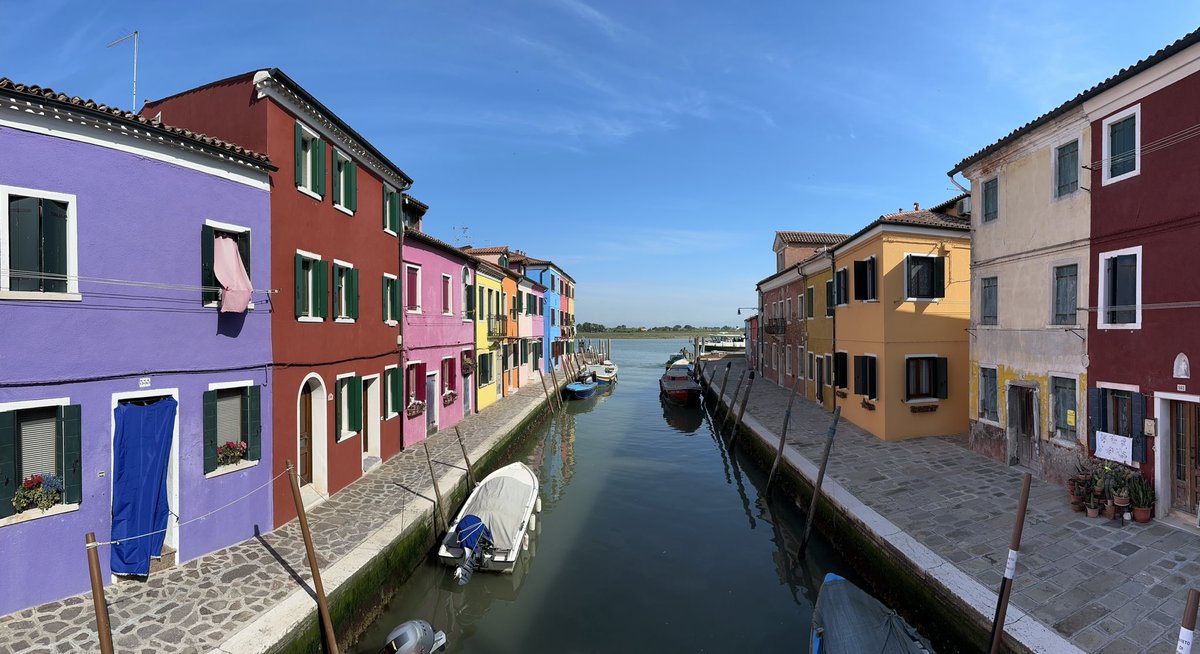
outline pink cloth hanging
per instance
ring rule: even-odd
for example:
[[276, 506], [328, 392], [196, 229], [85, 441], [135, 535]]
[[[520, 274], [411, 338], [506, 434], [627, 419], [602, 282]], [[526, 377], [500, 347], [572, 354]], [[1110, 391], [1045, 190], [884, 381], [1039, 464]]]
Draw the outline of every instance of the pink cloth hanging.
[[214, 271], [217, 279], [222, 288], [220, 312], [245, 312], [248, 306], [252, 289], [249, 278], [242, 261], [236, 239], [219, 234], [215, 236], [214, 259]]

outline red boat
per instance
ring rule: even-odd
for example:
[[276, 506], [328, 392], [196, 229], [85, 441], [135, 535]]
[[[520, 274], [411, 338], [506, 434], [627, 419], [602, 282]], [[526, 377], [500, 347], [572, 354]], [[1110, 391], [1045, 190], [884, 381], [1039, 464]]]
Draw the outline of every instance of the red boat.
[[689, 362], [685, 359], [681, 359], [672, 363], [660, 379], [660, 390], [672, 402], [683, 405], [699, 404], [701, 393], [701, 386], [693, 380], [688, 369]]

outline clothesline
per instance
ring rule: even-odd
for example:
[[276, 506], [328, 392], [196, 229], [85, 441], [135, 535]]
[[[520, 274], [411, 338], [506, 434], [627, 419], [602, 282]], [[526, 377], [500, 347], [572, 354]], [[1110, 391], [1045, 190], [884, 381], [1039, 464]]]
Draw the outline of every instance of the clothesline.
[[[222, 506], [197, 517], [180, 523], [176, 526], [181, 527], [205, 519], [249, 497], [255, 493], [273, 483], [281, 477], [288, 474], [290, 472], [285, 470], [266, 482], [243, 495]], [[102, 546], [117, 544], [126, 541], [131, 541], [159, 534], [165, 533], [168, 529], [163, 529], [139, 535], [121, 539], [106, 541], [101, 541], [87, 544], [85, 549], [93, 549]], [[178, 514], [171, 513], [178, 519]]]

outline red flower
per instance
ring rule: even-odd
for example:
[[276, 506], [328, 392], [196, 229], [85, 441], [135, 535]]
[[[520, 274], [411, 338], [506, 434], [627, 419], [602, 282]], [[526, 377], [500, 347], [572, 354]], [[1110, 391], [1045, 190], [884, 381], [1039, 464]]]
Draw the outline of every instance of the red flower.
[[43, 477], [40, 475], [33, 475], [23, 481], [23, 489], [30, 490], [39, 487], [43, 484]]

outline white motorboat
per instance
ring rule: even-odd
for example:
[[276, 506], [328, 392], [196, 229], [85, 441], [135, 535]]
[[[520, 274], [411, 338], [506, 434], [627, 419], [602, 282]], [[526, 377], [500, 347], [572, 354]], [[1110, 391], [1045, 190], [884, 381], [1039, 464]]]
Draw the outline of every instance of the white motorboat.
[[601, 364], [590, 364], [586, 366], [582, 376], [586, 376], [590, 379], [593, 373], [597, 382], [601, 385], [609, 385], [617, 382], [618, 367], [609, 360], [605, 359]]
[[490, 473], [474, 488], [451, 525], [438, 550], [438, 557], [445, 565], [456, 568], [454, 575], [461, 585], [467, 583], [475, 570], [512, 573], [522, 550], [528, 546], [529, 535], [536, 527], [536, 513], [540, 511], [539, 482], [533, 471], [522, 462], [515, 462]]
[[719, 333], [705, 336], [702, 341], [702, 347], [704, 352], [714, 352], [718, 351], [729, 352], [744, 352], [746, 347], [745, 340], [745, 335], [740, 333]]

